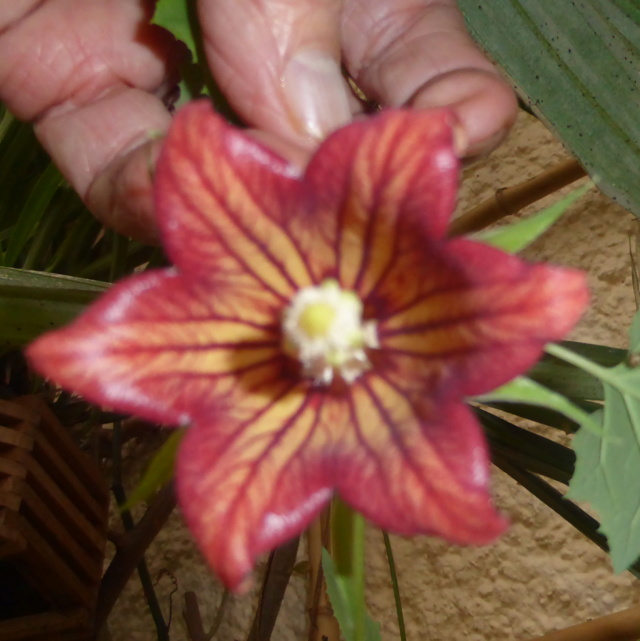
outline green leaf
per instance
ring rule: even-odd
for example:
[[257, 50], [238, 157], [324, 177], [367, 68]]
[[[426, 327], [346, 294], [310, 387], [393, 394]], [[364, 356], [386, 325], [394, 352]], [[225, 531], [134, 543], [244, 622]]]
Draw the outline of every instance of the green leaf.
[[[605, 368], [561, 347], [554, 345], [547, 348], [553, 354], [599, 378], [603, 384], [605, 405], [601, 415], [603, 434], [599, 435], [580, 429], [574, 439], [573, 445], [577, 456], [576, 470], [570, 485], [569, 497], [589, 502], [600, 515], [602, 531], [608, 538], [614, 570], [619, 571], [627, 569], [640, 555], [640, 367], [632, 350], [626, 360], [612, 368]], [[637, 347], [640, 330], [639, 312], [634, 319], [631, 332], [631, 348]]]
[[0, 349], [22, 346], [46, 331], [60, 327], [71, 321], [102, 293], [110, 284], [66, 276], [8, 268], [0, 268]]
[[193, 0], [158, 0], [153, 19], [153, 23], [171, 32], [175, 37], [186, 45], [192, 58], [181, 66], [180, 97], [176, 106], [178, 107], [192, 99], [209, 93], [206, 83], [209, 78], [208, 70], [205, 66], [203, 54], [198, 42], [198, 32], [197, 13], [194, 6]]
[[637, 179], [637, 168], [640, 164], [640, 121], [637, 107], [640, 102], [638, 71], [640, 67], [640, 14], [636, 3], [629, 0], [582, 0], [579, 4], [555, 0], [458, 0], [471, 33], [504, 70], [530, 107], [565, 143], [591, 175], [598, 177], [598, 187], [636, 214], [640, 216], [640, 183]]
[[553, 205], [525, 219], [506, 225], [482, 231], [471, 236], [476, 240], [511, 253], [517, 253], [534, 241], [551, 227], [572, 204], [591, 188], [592, 184], [587, 184], [569, 194]]
[[196, 48], [196, 44], [193, 34], [189, 8], [188, 3], [191, 0], [158, 0], [153, 18], [152, 23], [168, 30], [179, 40], [186, 44], [192, 55], [193, 61], [198, 59]]
[[496, 390], [472, 399], [482, 403], [486, 401], [495, 401], [518, 402], [536, 405], [552, 409], [577, 422], [586, 429], [601, 436], [602, 430], [599, 424], [586, 412], [572, 403], [561, 394], [547, 388], [526, 377], [522, 376], [514, 379]]
[[[326, 549], [322, 549], [322, 565], [327, 587], [328, 596], [345, 641], [353, 641], [355, 629], [355, 618], [354, 613], [357, 607], [354, 602], [353, 587], [349, 577], [338, 574], [333, 560]], [[381, 641], [380, 625], [373, 621], [369, 615], [365, 613], [365, 641]]]
[[130, 495], [124, 504], [119, 507], [121, 511], [129, 510], [134, 506], [143, 501], [147, 500], [153, 496], [157, 490], [163, 486], [173, 478], [175, 462], [179, 446], [184, 435], [184, 430], [174, 430], [166, 441], [155, 455], [144, 472], [142, 479]]
[[639, 520], [640, 472], [640, 452], [637, 429], [640, 424], [640, 403], [626, 398], [612, 387], [605, 384], [606, 404], [599, 417], [603, 422], [603, 429], [608, 438], [604, 439], [588, 431], [578, 431], [572, 443], [577, 457], [575, 473], [570, 483], [568, 497], [574, 500], [585, 501], [595, 509], [601, 521], [600, 531], [607, 536], [613, 567], [616, 572], [623, 571], [633, 564], [640, 555], [640, 524]]

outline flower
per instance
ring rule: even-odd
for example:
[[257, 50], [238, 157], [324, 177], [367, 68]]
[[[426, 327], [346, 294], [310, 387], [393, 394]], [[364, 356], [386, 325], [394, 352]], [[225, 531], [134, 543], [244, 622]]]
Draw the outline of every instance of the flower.
[[588, 299], [582, 273], [524, 261], [468, 239], [449, 239], [444, 235], [455, 204], [459, 165], [454, 149], [454, 120], [448, 111], [391, 111], [351, 124], [327, 138], [302, 174], [249, 136], [225, 123], [205, 102], [195, 102], [178, 113], [164, 145], [155, 176], [155, 204], [164, 247], [175, 267], [136, 275], [115, 286], [72, 325], [38, 339], [27, 352], [37, 370], [92, 401], [167, 424], [189, 425], [178, 456], [176, 475], [181, 510], [208, 560], [229, 588], [242, 589], [258, 556], [302, 531], [336, 493], [378, 526], [403, 535], [434, 534], [461, 545], [491, 542], [506, 526], [490, 500], [487, 447], [464, 398], [490, 391], [533, 365], [546, 342], [561, 338], [578, 319]]

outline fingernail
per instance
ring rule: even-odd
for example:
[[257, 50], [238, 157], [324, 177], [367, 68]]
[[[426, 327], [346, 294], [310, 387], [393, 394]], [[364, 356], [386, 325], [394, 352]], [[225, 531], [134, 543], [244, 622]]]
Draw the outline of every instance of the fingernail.
[[459, 158], [463, 158], [466, 154], [468, 150], [469, 146], [469, 140], [466, 132], [459, 123], [453, 126], [453, 143], [454, 151]]
[[502, 129], [488, 138], [470, 145], [469, 145], [464, 154], [465, 157], [470, 158], [479, 158], [487, 156], [506, 138], [509, 132], [508, 128]]
[[351, 115], [347, 91], [338, 63], [330, 55], [318, 51], [308, 50], [296, 54], [287, 65], [282, 79], [284, 91], [298, 129], [305, 135], [317, 139], [321, 139], [334, 130], [350, 121]]

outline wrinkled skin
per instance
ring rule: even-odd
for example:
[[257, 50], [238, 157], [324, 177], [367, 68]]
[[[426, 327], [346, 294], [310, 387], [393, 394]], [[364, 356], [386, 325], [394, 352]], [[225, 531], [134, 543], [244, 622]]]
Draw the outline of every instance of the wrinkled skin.
[[[350, 93], [340, 71], [341, 62], [367, 95], [384, 106], [453, 107], [464, 129], [459, 151], [465, 158], [487, 153], [501, 141], [514, 119], [517, 107], [512, 91], [469, 38], [454, 0], [199, 0], [208, 61], [226, 96], [259, 138], [299, 165], [303, 165], [321, 138], [358, 114], [360, 106]], [[149, 134], [167, 131], [171, 117], [166, 107], [177, 80], [177, 70], [186, 51], [167, 32], [147, 24], [154, 7], [152, 0], [11, 0], [0, 5], [0, 97], [18, 117], [34, 122], [38, 136], [77, 191], [99, 219], [129, 235], [153, 240], [151, 171], [161, 141]]]

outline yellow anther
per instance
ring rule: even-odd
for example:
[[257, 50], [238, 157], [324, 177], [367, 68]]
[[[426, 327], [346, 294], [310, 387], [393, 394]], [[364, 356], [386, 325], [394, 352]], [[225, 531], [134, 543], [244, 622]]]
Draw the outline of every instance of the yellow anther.
[[311, 378], [318, 384], [330, 384], [336, 373], [347, 383], [351, 383], [371, 367], [365, 350], [378, 347], [377, 335], [374, 321], [363, 321], [363, 305], [355, 292], [342, 290], [335, 279], [327, 279], [321, 285], [304, 288], [296, 293], [283, 313], [282, 325], [283, 335], [283, 348], [285, 353], [301, 361], [303, 375]]
[[327, 336], [336, 317], [336, 311], [334, 306], [327, 302], [314, 302], [306, 306], [300, 314], [298, 321], [298, 328], [310, 338], [320, 338]]

